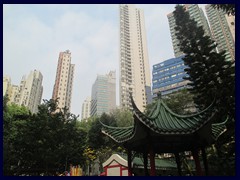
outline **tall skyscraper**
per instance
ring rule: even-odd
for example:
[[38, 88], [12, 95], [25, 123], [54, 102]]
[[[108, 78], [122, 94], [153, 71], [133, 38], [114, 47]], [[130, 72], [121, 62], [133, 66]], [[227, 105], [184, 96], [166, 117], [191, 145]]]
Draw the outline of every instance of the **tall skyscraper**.
[[42, 97], [43, 89], [42, 83], [43, 77], [40, 71], [34, 70], [35, 71], [31, 71], [29, 75], [27, 77], [25, 76], [24, 75], [21, 81], [20, 86], [9, 84], [8, 93], [9, 99], [9, 103], [14, 103], [18, 105], [27, 107], [32, 113], [37, 113], [38, 111], [38, 105], [40, 105]]
[[20, 105], [23, 105], [29, 108], [32, 113], [36, 113], [38, 110], [38, 105], [40, 105], [43, 91], [43, 88], [42, 83], [43, 77], [40, 71], [34, 70], [35, 71], [31, 71], [26, 80], [24, 89], [22, 95], [23, 95], [20, 102]]
[[110, 71], [110, 73], [105, 75], [98, 75], [96, 80], [92, 87], [92, 92], [91, 99], [92, 97], [91, 104], [91, 116], [98, 115], [96, 116], [101, 116], [102, 113], [109, 113], [112, 109], [116, 108], [116, 75], [115, 71]]
[[8, 76], [4, 76], [3, 79], [3, 96], [7, 95], [8, 94], [9, 96], [9, 92], [11, 87], [11, 78]]
[[[9, 103], [16, 103], [17, 102], [17, 98], [19, 93], [19, 86], [15, 85], [11, 85], [11, 88], [9, 96]], [[39, 104], [40, 106], [40, 103]]]
[[90, 114], [91, 110], [90, 112], [91, 108], [91, 98], [89, 97], [87, 97], [84, 101], [82, 105], [82, 109], [81, 120], [82, 120], [86, 119], [90, 117]]
[[43, 88], [42, 83], [43, 77], [41, 72], [36, 70], [30, 72], [30, 73], [27, 77], [23, 76], [21, 81], [20, 86], [14, 85], [11, 84], [11, 80], [10, 77], [4, 77], [4, 82], [3, 87], [5, 92], [5, 88], [9, 98], [9, 103], [13, 103], [18, 105], [27, 107], [32, 113], [37, 113], [38, 111], [38, 105], [40, 105], [42, 98]]
[[121, 4], [120, 7], [120, 87], [120, 107], [132, 108], [130, 97], [130, 94], [132, 94], [134, 100], [139, 109], [143, 111], [148, 103], [151, 102], [151, 84], [149, 63], [148, 56], [146, 35], [145, 28], [144, 15], [143, 10], [137, 8], [132, 4]]
[[73, 84], [74, 68], [75, 64], [71, 64], [71, 54], [69, 50], [67, 50], [63, 52], [60, 52], [58, 60], [58, 64], [57, 69], [55, 82], [53, 92], [52, 98], [55, 99], [59, 98], [58, 104], [58, 108], [62, 108], [67, 107], [70, 113], [71, 104], [72, 88]]
[[[211, 34], [210, 29], [208, 25], [207, 20], [204, 14], [202, 9], [197, 6], [199, 5], [195, 4], [185, 4], [184, 7], [187, 12], [189, 12], [190, 18], [194, 19], [197, 23], [198, 26], [202, 26], [204, 30], [205, 34], [211, 37]], [[176, 36], [176, 32], [175, 30], [176, 24], [173, 12], [167, 15], [169, 23], [170, 30], [172, 41], [174, 52], [175, 57], [178, 57], [183, 55], [184, 53], [181, 51], [180, 50], [179, 45], [178, 47], [179, 42]]]
[[[205, 7], [208, 18], [213, 36], [213, 37], [217, 44], [217, 48], [219, 52], [226, 50], [226, 59], [230, 61], [230, 60], [235, 61], [235, 19], [230, 19], [230, 17], [226, 18], [227, 14], [220, 9], [219, 10], [214, 8], [210, 5], [206, 5]], [[234, 39], [232, 35], [233, 33], [234, 35]], [[230, 26], [228, 25], [231, 24]], [[231, 30], [230, 28], [231, 26]]]

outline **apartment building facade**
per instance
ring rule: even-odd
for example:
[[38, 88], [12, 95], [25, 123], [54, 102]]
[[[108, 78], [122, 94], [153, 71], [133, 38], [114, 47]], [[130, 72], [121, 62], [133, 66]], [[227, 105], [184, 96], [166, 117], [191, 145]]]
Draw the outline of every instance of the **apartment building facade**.
[[119, 6], [120, 12], [120, 63], [120, 79], [119, 83], [120, 103], [120, 107], [128, 108], [131, 109], [132, 107], [130, 96], [131, 94], [135, 102], [139, 109], [142, 111], [144, 110], [146, 105], [151, 102], [151, 84], [149, 63], [148, 56], [147, 44], [144, 17], [144, 13], [142, 9], [135, 8], [134, 4], [122, 4]]
[[74, 71], [75, 65], [73, 64], [71, 64], [71, 52], [68, 50], [59, 53], [58, 64], [56, 74], [55, 82], [53, 90], [52, 98], [54, 99], [58, 99], [58, 108], [60, 108], [61, 109], [66, 107], [70, 113], [71, 107], [71, 101], [73, 85]]
[[205, 6], [206, 12], [210, 25], [213, 38], [217, 44], [217, 48], [219, 52], [226, 51], [226, 60], [231, 61], [235, 61], [235, 16], [229, 16], [222, 10], [213, 8], [210, 4]]
[[[212, 38], [210, 29], [208, 25], [207, 20], [204, 14], [202, 9], [196, 4], [185, 4], [184, 7], [187, 12], [189, 12], [190, 18], [195, 20], [196, 21], [198, 26], [202, 26], [204, 30], [205, 34], [206, 35], [210, 36]], [[169, 24], [170, 31], [172, 42], [174, 53], [175, 57], [179, 57], [185, 54], [181, 51], [179, 45], [178, 47], [179, 42], [176, 35], [176, 29], [175, 31], [176, 24], [175, 19], [173, 13], [174, 12], [172, 12], [167, 15], [167, 16]]]

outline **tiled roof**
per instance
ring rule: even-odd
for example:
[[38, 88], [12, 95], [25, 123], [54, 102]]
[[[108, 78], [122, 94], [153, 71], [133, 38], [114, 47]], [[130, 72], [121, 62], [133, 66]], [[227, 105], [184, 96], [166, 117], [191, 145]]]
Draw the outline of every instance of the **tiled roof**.
[[[216, 112], [212, 107], [212, 104], [204, 110], [195, 114], [191, 115], [179, 115], [171, 111], [166, 105], [161, 98], [158, 99], [156, 104], [148, 115], [142, 113], [137, 107], [132, 98], [132, 102], [134, 121], [134, 126], [126, 127], [114, 127], [108, 126], [102, 123], [102, 132], [117, 142], [120, 143], [128, 142], [130, 140], [136, 139], [140, 136], [145, 133], [146, 135], [146, 129], [153, 133], [157, 134], [157, 136], [182, 136], [194, 134], [196, 132], [205, 127], [205, 125], [209, 124]], [[221, 132], [223, 132], [226, 128], [223, 122], [222, 124], [212, 124], [207, 132], [212, 140], [216, 140]]]

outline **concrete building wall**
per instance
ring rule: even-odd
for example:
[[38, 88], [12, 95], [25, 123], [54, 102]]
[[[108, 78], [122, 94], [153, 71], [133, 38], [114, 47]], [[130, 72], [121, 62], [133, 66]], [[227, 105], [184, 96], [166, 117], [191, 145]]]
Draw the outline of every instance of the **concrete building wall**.
[[108, 87], [107, 86], [108, 102], [108, 112], [109, 112], [114, 109], [116, 108], [116, 72], [114, 71], [110, 71], [108, 75], [107, 76], [108, 80], [106, 81], [108, 81], [107, 85]]
[[[213, 37], [217, 44], [217, 48], [219, 52], [226, 51], [226, 60], [233, 61], [235, 61], [235, 35], [234, 35], [234, 39], [232, 35], [236, 33], [234, 33], [235, 29], [235, 22], [230, 26], [228, 25], [231, 24], [231, 21], [228, 17], [228, 21], [226, 18], [226, 13], [224, 12], [220, 9], [219, 10], [214, 8], [210, 5], [206, 5], [205, 7], [208, 18], [213, 36]], [[232, 17], [232, 22], [236, 20], [233, 19]], [[231, 26], [231, 30], [230, 28]]]
[[40, 105], [42, 96], [43, 86], [42, 88], [42, 83], [43, 77], [40, 71], [34, 70], [35, 71], [31, 71], [27, 78], [24, 75], [23, 77], [20, 84], [19, 93], [18, 97], [16, 99], [16, 104], [25, 106], [26, 107], [33, 113], [37, 113], [38, 109], [38, 105]]
[[[199, 8], [197, 4], [185, 4], [184, 7], [187, 12], [189, 12], [190, 18], [194, 19], [197, 22], [198, 26], [203, 26], [203, 27], [205, 34], [211, 37], [211, 34], [210, 29], [208, 25], [207, 20], [201, 8]], [[170, 30], [171, 36], [174, 52], [175, 57], [179, 57], [183, 55], [183, 53], [178, 46], [179, 42], [176, 36], [176, 30], [175, 32], [176, 23], [174, 17], [173, 12], [167, 15], [169, 23]]]
[[69, 50], [67, 50], [63, 52], [60, 52], [58, 60], [58, 64], [57, 69], [55, 83], [54, 85], [52, 98], [55, 99], [59, 98], [58, 104], [58, 108], [62, 108], [67, 107], [70, 112], [71, 104], [72, 90], [74, 74], [74, 64], [71, 64], [71, 54]]
[[235, 45], [235, 16], [225, 14], [226, 19], [231, 33], [231, 34]]
[[9, 103], [16, 103], [17, 102], [17, 98], [19, 91], [19, 87], [16, 85], [11, 85], [11, 90], [9, 96]]
[[40, 105], [43, 91], [43, 88], [42, 83], [43, 77], [40, 71], [34, 70], [35, 71], [31, 71], [29, 75], [27, 76], [24, 75], [22, 78], [19, 86], [15, 85], [11, 85], [10, 84], [8, 93], [9, 97], [9, 103], [12, 103], [22, 106], [22, 105], [26, 107], [33, 113], [37, 113], [38, 111], [38, 105]]
[[91, 98], [89, 97], [87, 97], [84, 101], [82, 105], [82, 109], [81, 120], [82, 120], [86, 119], [90, 117], [90, 114], [91, 110], [90, 112], [91, 108]]
[[4, 76], [3, 79], [3, 96], [6, 96], [4, 95], [9, 94], [9, 92], [11, 88], [11, 78], [8, 76]]
[[134, 4], [123, 4], [119, 6], [120, 10], [120, 82], [120, 106], [123, 107], [131, 108], [130, 94], [132, 94], [136, 104], [141, 111], [143, 111], [148, 101], [147, 99], [148, 95], [145, 87], [151, 87], [150, 74], [147, 46], [145, 26], [143, 10], [135, 8]]

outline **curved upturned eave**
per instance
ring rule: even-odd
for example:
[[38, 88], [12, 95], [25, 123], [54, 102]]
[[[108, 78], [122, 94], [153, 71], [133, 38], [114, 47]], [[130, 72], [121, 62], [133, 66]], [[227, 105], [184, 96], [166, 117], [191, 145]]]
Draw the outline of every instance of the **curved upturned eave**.
[[[114, 127], [106, 125], [100, 121], [98, 121], [102, 124], [103, 128], [101, 130], [102, 133], [108, 136], [116, 142], [119, 143], [123, 143], [127, 141], [128, 141], [134, 137], [135, 133], [134, 127], [133, 126], [125, 127]], [[120, 134], [125, 134], [125, 136], [119, 136], [119, 134], [122, 135]], [[128, 131], [127, 133], [125, 132]]]
[[[133, 109], [134, 114], [140, 122], [149, 128], [156, 133], [166, 135], [166, 134], [170, 135], [181, 134], [191, 134], [197, 131], [206, 124], [210, 121], [215, 114], [215, 112], [211, 113], [211, 117], [209, 117], [205, 120], [203, 120], [201, 116], [206, 117], [205, 114], [206, 113], [208, 109], [209, 110], [213, 103], [203, 111], [196, 113], [192, 115], [179, 115], [171, 111], [165, 104], [161, 99], [158, 100], [155, 112], [152, 113], [152, 117], [154, 114], [155, 118], [150, 117], [142, 113], [138, 108], [133, 100], [133, 98], [131, 97]], [[166, 114], [168, 120], [164, 122], [157, 122], [156, 118], [158, 118], [160, 114], [160, 110], [161, 106], [166, 112], [165, 116]], [[172, 117], [177, 118], [178, 122], [178, 126], [182, 126], [184, 123], [186, 127], [178, 128], [174, 128], [172, 125], [176, 126], [176, 120], [172, 120], [172, 122], [169, 121], [169, 119], [174, 118]], [[168, 128], [158, 125], [164, 123], [168, 124], [172, 124]], [[196, 121], [192, 121], [191, 118], [193, 118], [197, 119]], [[188, 124], [185, 122], [188, 121]]]
[[227, 117], [225, 121], [220, 123], [216, 123], [212, 124], [212, 137], [213, 137], [216, 142], [220, 136], [227, 130], [226, 123], [228, 121], [229, 117]]

